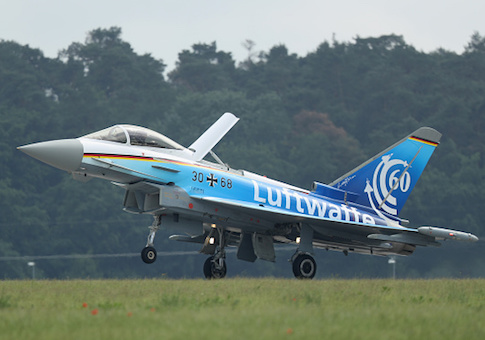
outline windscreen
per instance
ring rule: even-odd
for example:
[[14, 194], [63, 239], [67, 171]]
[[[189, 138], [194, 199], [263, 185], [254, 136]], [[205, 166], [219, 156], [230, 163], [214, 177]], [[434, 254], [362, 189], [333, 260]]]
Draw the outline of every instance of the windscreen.
[[122, 125], [128, 133], [130, 140], [131, 145], [151, 147], [165, 148], [172, 149], [183, 149], [183, 147], [177, 143], [173, 141], [167, 137], [161, 134], [149, 129], [137, 126], [127, 125]]
[[114, 126], [83, 136], [86, 138], [93, 139], [102, 140], [121, 143], [126, 143], [127, 141], [127, 137], [125, 131], [119, 126]]

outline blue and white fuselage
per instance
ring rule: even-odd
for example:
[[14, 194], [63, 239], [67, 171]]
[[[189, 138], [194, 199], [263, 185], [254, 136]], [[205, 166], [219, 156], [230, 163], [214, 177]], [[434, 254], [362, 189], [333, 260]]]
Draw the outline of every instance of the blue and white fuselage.
[[[84, 148], [84, 153], [81, 167], [85, 171], [75, 172], [77, 176], [99, 177], [113, 181], [128, 184], [140, 181], [144, 181], [162, 184], [174, 184], [184, 190], [190, 197], [222, 202], [226, 201], [235, 204], [264, 207], [283, 214], [287, 213], [326, 220], [360, 223], [372, 226], [398, 226], [397, 221], [390, 219], [383, 219], [368, 209], [363, 209], [358, 205], [342, 201], [329, 199], [307, 190], [296, 187], [243, 170], [222, 169], [221, 165], [215, 163], [191, 161], [182, 156], [191, 152], [186, 149], [161, 152], [157, 149], [146, 147], [140, 147], [134, 153], [134, 148], [128, 145], [114, 145], [110, 142], [98, 141], [87, 138], [79, 138]], [[187, 209], [193, 209], [193, 206], [187, 206]]]

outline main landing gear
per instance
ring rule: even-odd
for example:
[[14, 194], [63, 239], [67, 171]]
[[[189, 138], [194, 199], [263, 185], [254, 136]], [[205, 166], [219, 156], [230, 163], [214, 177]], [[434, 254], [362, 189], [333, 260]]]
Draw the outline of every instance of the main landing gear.
[[224, 258], [215, 259], [215, 256], [210, 256], [205, 262], [203, 268], [204, 274], [207, 279], [221, 279], [225, 277], [226, 275], [227, 270], [227, 266]]
[[313, 236], [314, 232], [310, 225], [302, 224], [300, 230], [300, 239], [298, 243], [298, 248], [294, 254], [291, 259], [293, 272], [295, 277], [299, 279], [313, 279], [316, 273], [317, 266], [315, 260], [311, 255], [313, 252]]
[[227, 267], [225, 259], [226, 258], [225, 247], [227, 245], [227, 241], [224, 232], [222, 228], [216, 227], [211, 234], [207, 237], [206, 242], [213, 244], [216, 242], [216, 238], [212, 235], [216, 232], [218, 233], [218, 238], [219, 243], [216, 248], [215, 254], [207, 259], [204, 264], [203, 269], [204, 274], [207, 279], [221, 279], [225, 277], [227, 272]]
[[306, 253], [296, 252], [291, 259], [292, 263], [292, 267], [293, 271], [295, 277], [299, 279], [313, 279], [316, 273], [317, 266], [315, 260], [310, 254]]
[[147, 245], [142, 249], [141, 254], [142, 261], [148, 264], [155, 262], [157, 255], [156, 249], [153, 247], [154, 243], [153, 244], [156, 232], [160, 229], [161, 221], [161, 215], [155, 215], [154, 220], [151, 226], [149, 226], [150, 232], [148, 236], [147, 243]]

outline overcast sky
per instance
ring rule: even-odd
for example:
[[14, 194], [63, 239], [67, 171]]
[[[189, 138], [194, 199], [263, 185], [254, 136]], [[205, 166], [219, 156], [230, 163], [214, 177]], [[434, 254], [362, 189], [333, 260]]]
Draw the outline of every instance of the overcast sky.
[[167, 64], [169, 70], [173, 69], [179, 52], [190, 47], [195, 43], [210, 43], [215, 40], [219, 50], [230, 52], [237, 61], [243, 60], [247, 54], [241, 43], [248, 38], [256, 43], [255, 50], [268, 51], [274, 45], [283, 44], [293, 53], [303, 56], [313, 51], [325, 40], [331, 41], [333, 36], [340, 42], [352, 41], [353, 37], [374, 37], [392, 33], [404, 36], [405, 41], [419, 50], [428, 52], [441, 48], [461, 53], [475, 31], [485, 36], [485, 0], [346, 0], [336, 1], [316, 0], [242, 0], [236, 1], [222, 0], [53, 0], [0, 0], [0, 39], [11, 40], [41, 49], [47, 57], [56, 57], [58, 52], [74, 42], [84, 42], [88, 32], [97, 28], [122, 27], [122, 39], [130, 44], [138, 54], [149, 53]]

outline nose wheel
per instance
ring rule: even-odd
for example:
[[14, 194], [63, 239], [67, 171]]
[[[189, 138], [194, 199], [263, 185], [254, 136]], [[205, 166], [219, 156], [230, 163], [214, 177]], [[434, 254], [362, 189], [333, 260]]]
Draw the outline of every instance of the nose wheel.
[[141, 252], [141, 257], [143, 261], [144, 262], [148, 264], [155, 262], [157, 255], [156, 249], [153, 247], [149, 246], [144, 248], [143, 248]]

